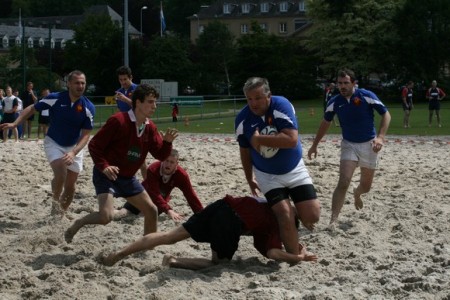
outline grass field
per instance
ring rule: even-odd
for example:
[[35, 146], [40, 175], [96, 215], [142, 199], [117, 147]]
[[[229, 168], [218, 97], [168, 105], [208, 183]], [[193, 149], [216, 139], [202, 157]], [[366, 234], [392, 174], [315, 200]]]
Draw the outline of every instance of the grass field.
[[[159, 129], [164, 130], [169, 127], [175, 127], [181, 132], [189, 133], [234, 134], [234, 119], [239, 110], [246, 105], [245, 99], [234, 99], [236, 100], [206, 102], [201, 106], [179, 106], [180, 111], [179, 120], [176, 124], [172, 122], [171, 111], [171, 106], [167, 103], [160, 103], [155, 114], [152, 119], [155, 122]], [[392, 119], [388, 134], [395, 135], [420, 135], [418, 136], [450, 135], [450, 101], [443, 101], [441, 105], [441, 118], [442, 128], [437, 127], [436, 117], [433, 118], [433, 126], [428, 128], [428, 105], [426, 102], [420, 103], [416, 103], [411, 115], [410, 120], [411, 128], [403, 129], [403, 111], [400, 103], [386, 103], [392, 116]], [[322, 99], [310, 100], [296, 101], [292, 102], [295, 108], [300, 128], [300, 134], [315, 134], [323, 116]], [[102, 105], [96, 106], [95, 127], [94, 133], [101, 126], [112, 113], [116, 112], [115, 106], [109, 106]], [[341, 134], [340, 127], [331, 126], [328, 133], [333, 134]], [[35, 137], [37, 132], [37, 117], [35, 117], [33, 128], [33, 137]], [[376, 120], [377, 128], [379, 124], [379, 116], [375, 112]], [[186, 117], [189, 121], [189, 125], [185, 124]]]

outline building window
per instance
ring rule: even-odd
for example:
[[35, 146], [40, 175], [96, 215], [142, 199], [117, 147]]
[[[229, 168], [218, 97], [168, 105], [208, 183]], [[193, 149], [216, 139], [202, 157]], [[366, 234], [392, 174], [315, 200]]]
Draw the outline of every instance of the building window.
[[52, 38], [50, 43], [51, 49], [54, 49], [55, 47], [55, 40]]
[[242, 13], [244, 14], [248, 14], [250, 11], [250, 4], [248, 3], [244, 3], [243, 5], [242, 3], [242, 7], [241, 10], [242, 8]]
[[66, 46], [66, 41], [67, 40], [63, 39], [61, 41], [61, 47], [63, 50]]
[[300, 0], [299, 5], [299, 11], [301, 12], [305, 12], [306, 10], [306, 5], [305, 0]]
[[267, 32], [267, 24], [265, 23], [261, 23], [260, 26], [261, 29], [265, 32]]
[[2, 42], [3, 48], [8, 48], [9, 46], [9, 39], [7, 35], [6, 35], [2, 38]]
[[15, 45], [19, 46], [20, 44], [21, 46], [22, 37], [21, 36], [17, 36], [15, 40]]
[[287, 23], [280, 23], [279, 26], [279, 32], [282, 33], [287, 33]]
[[199, 34], [203, 33], [204, 32], [205, 26], [204, 25], [200, 25], [198, 31], [199, 29]]
[[28, 48], [34, 48], [34, 42], [32, 37], [29, 37], [27, 41]]
[[224, 4], [223, 7], [223, 14], [231, 14], [231, 5], [229, 4]]
[[248, 32], [248, 25], [246, 24], [241, 24], [241, 34], [247, 34]]
[[287, 12], [288, 10], [288, 2], [281, 2], [279, 5], [280, 12]]
[[269, 3], [267, 2], [262, 3], [260, 5], [260, 9], [262, 13], [266, 13], [269, 12]]
[[304, 26], [308, 23], [306, 20], [294, 20], [294, 30], [296, 31], [303, 27]]
[[39, 47], [44, 47], [45, 43], [44, 39], [42, 38], [40, 38], [39, 41]]

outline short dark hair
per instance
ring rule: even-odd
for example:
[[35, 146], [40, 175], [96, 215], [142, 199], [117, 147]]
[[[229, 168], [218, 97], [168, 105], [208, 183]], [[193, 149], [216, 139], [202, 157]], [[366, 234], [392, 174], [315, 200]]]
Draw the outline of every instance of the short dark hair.
[[152, 95], [157, 99], [159, 98], [159, 94], [154, 87], [151, 86], [147, 84], [139, 84], [133, 92], [132, 97], [132, 108], [135, 109], [136, 107], [136, 102], [139, 100], [142, 104], [147, 96]]
[[73, 77], [76, 76], [82, 76], [82, 74], [85, 78], [86, 77], [85, 73], [82, 73], [84, 72], [77, 70], [75, 70], [73, 71], [68, 74], [67, 80], [70, 81], [68, 82], [72, 81]]
[[353, 71], [349, 69], [345, 68], [338, 71], [338, 77], [344, 77], [349, 76], [352, 83], [355, 82], [356, 79], [354, 71]]
[[132, 75], [132, 73], [131, 68], [130, 68], [127, 66], [122, 66], [120, 67], [116, 70], [116, 72], [117, 76], [122, 75], [127, 75], [129, 77], [133, 76]]

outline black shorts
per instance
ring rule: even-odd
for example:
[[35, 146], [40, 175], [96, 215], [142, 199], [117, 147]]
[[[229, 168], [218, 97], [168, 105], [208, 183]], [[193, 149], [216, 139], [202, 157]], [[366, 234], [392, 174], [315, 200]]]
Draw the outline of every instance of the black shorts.
[[32, 121], [34, 120], [34, 114], [31, 115], [31, 116], [27, 118], [27, 120]]
[[238, 248], [240, 237], [243, 232], [244, 224], [238, 216], [224, 200], [219, 200], [210, 204], [201, 211], [190, 217], [183, 225], [183, 226], [189, 233], [196, 242], [210, 243], [211, 249], [216, 252], [219, 259], [228, 258], [230, 261]]
[[49, 116], [43, 116], [40, 114], [38, 118], [38, 123], [44, 125], [48, 125], [49, 123]]
[[440, 102], [438, 101], [430, 101], [429, 104], [429, 110], [440, 110]]
[[291, 189], [287, 188], [279, 188], [273, 189], [266, 193], [265, 196], [267, 200], [270, 207], [285, 199], [292, 199], [294, 203], [296, 203], [316, 199], [317, 197], [316, 191], [313, 184], [306, 184], [295, 187]]
[[3, 124], [4, 123], [13, 123], [17, 118], [16, 113], [4, 113], [1, 123]]

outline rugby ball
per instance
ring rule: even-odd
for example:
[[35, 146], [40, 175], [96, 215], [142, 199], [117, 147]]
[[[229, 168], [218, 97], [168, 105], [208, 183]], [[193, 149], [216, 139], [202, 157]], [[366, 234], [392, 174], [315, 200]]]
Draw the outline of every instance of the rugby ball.
[[[279, 150], [279, 148], [275, 148], [264, 146], [260, 146], [260, 155], [265, 158], [271, 158], [276, 155], [276, 154]], [[262, 135], [276, 135], [278, 132], [276, 128], [272, 126], [267, 126], [261, 130], [260, 133]]]

